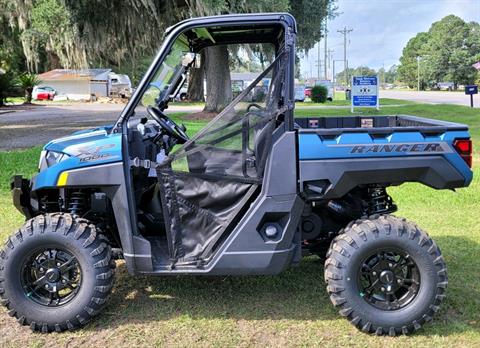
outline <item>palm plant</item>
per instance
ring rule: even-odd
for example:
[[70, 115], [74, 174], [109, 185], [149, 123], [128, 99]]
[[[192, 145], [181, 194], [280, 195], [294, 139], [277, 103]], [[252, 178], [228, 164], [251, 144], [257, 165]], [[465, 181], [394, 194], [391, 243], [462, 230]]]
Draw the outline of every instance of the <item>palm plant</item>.
[[30, 104], [32, 100], [32, 93], [35, 86], [40, 85], [41, 81], [36, 74], [26, 73], [24, 73], [18, 77], [18, 86], [24, 90], [25, 94], [25, 104]]

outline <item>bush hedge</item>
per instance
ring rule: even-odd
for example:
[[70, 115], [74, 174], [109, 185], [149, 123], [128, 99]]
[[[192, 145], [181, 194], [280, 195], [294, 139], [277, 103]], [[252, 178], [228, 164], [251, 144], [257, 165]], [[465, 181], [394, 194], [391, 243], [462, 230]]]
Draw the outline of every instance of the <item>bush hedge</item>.
[[311, 91], [311, 98], [313, 102], [318, 103], [324, 103], [327, 101], [328, 93], [328, 88], [322, 85], [316, 85], [318, 86], [314, 86]]

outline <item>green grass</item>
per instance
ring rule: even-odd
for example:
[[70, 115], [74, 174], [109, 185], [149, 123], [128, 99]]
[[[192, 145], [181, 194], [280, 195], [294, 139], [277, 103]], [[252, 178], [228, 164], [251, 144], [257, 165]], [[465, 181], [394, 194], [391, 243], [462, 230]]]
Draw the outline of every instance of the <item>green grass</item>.
[[7, 103], [18, 104], [23, 104], [25, 100], [25, 98], [23, 97], [8, 97], [7, 99]]
[[[434, 190], [418, 184], [406, 184], [388, 189], [400, 208], [397, 214], [415, 221], [433, 237], [440, 247], [447, 262], [449, 273], [449, 286], [446, 299], [434, 321], [412, 336], [392, 338], [367, 335], [358, 331], [338, 315], [330, 303], [325, 290], [322, 265], [315, 256], [304, 259], [299, 267], [293, 268], [277, 276], [257, 277], [196, 277], [180, 276], [159, 278], [129, 276], [123, 263], [119, 263], [115, 288], [105, 311], [84, 329], [76, 332], [44, 335], [31, 333], [28, 328], [18, 326], [15, 321], [4, 313], [0, 315], [0, 346], [28, 347], [55, 346], [80, 346], [91, 347], [108, 342], [108, 346], [217, 346], [261, 346], [386, 347], [480, 347], [480, 228], [478, 222], [480, 199], [480, 169], [475, 169], [474, 181], [470, 187], [455, 192]], [[3, 239], [22, 223], [22, 216], [13, 208], [7, 186], [11, 174], [18, 173], [29, 175], [35, 172], [40, 148], [0, 153], [0, 235]], [[419, 105], [396, 108], [385, 108], [380, 111], [387, 114], [404, 113], [462, 122], [470, 125], [474, 143], [480, 142], [480, 116], [477, 111], [459, 106]], [[298, 110], [297, 114], [304, 116], [335, 114], [338, 110]], [[184, 121], [192, 134], [204, 125], [204, 121]], [[476, 151], [474, 167], [480, 167], [480, 153]], [[182, 115], [175, 115], [178, 121]]]
[[197, 102], [183, 101], [179, 101], [177, 102], [171, 102], [170, 101], [169, 106], [200, 106], [204, 107], [205, 105], [205, 103], [203, 102]]
[[[324, 103], [314, 103], [309, 101], [303, 102], [297, 102], [296, 105], [297, 108], [301, 108], [311, 106], [351, 106], [351, 100], [339, 99], [335, 98], [333, 101]], [[380, 105], [406, 105], [417, 104], [412, 101], [395, 99], [385, 98], [380, 98]], [[342, 93], [342, 94], [345, 92], [337, 92], [337, 94]]]
[[[295, 112], [296, 117], [311, 117], [332, 116], [373, 115], [412, 115], [430, 118], [461, 123], [469, 125], [471, 135], [474, 140], [474, 144], [479, 142], [475, 139], [480, 139], [480, 109], [448, 104], [439, 104], [435, 105], [427, 104], [415, 104], [396, 107], [381, 107], [379, 111], [373, 108], [357, 108], [353, 114], [347, 109], [297, 109]], [[480, 148], [474, 145], [474, 150], [477, 154], [480, 153]]]

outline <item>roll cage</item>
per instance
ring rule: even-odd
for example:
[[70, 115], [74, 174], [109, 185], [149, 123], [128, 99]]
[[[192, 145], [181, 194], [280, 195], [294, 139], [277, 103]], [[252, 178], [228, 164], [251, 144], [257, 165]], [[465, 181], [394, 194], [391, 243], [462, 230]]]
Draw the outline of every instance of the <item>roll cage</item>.
[[289, 13], [270, 13], [266, 14], [241, 14], [203, 17], [185, 20], [167, 29], [165, 33], [165, 39], [160, 49], [129, 102], [121, 113], [111, 131], [117, 133], [121, 132], [124, 125], [133, 114], [154, 75], [168, 54], [174, 42], [181, 34], [203, 29], [208, 27], [210, 30], [194, 38], [190, 34], [189, 42], [191, 51], [197, 53], [208, 46], [248, 43], [270, 43], [274, 45], [277, 53], [282, 47], [288, 51], [289, 61], [286, 74], [289, 81], [286, 85], [286, 102], [290, 106], [285, 115], [285, 119], [288, 130], [293, 130], [294, 71], [296, 23], [294, 18]]

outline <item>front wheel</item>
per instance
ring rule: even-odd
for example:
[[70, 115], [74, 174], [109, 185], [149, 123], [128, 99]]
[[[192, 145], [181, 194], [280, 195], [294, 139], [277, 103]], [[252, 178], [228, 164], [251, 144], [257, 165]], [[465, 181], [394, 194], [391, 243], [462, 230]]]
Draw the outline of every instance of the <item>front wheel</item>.
[[395, 335], [406, 334], [419, 329], [422, 325], [432, 319], [445, 295], [447, 283], [446, 265], [439, 249], [431, 238], [415, 225], [404, 220], [387, 214], [353, 222], [346, 227], [343, 233], [334, 239], [327, 254], [325, 265], [325, 278], [331, 301], [338, 308], [341, 315], [346, 317], [353, 325], [365, 332], [370, 333]]
[[0, 296], [3, 305], [7, 307], [9, 316], [15, 316], [21, 325], [29, 325], [32, 330], [44, 332], [71, 330], [81, 327], [103, 308], [113, 286], [115, 264], [112, 258], [111, 248], [95, 226], [84, 219], [74, 217], [69, 214], [57, 213], [38, 216], [26, 222], [22, 228], [7, 240], [4, 250], [0, 251]]

